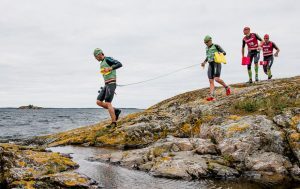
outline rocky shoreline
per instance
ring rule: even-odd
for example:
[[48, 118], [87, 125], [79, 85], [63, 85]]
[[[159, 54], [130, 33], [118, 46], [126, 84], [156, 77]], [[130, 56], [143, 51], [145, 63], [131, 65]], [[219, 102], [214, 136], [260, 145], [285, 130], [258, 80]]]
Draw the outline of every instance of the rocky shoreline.
[[24, 188], [28, 189], [37, 188], [57, 188], [61, 189], [70, 188], [86, 188], [95, 189], [99, 187], [96, 182], [89, 178], [73, 171], [79, 166], [69, 158], [70, 156], [62, 154], [50, 152], [42, 148], [34, 147], [21, 146], [13, 144], [2, 144], [0, 146], [0, 178], [1, 188]]
[[30, 104], [31, 105], [25, 106], [21, 106], [17, 109], [42, 109], [42, 107], [35, 106]]
[[105, 125], [109, 123], [108, 121], [91, 126], [80, 128], [57, 134], [40, 137], [25, 141], [25, 145], [35, 145], [39, 147], [49, 147], [65, 145], [98, 146], [107, 146], [122, 149], [122, 151], [105, 154], [89, 158], [90, 161], [101, 161], [123, 166], [132, 169], [136, 169], [148, 172], [153, 176], [179, 179], [194, 180], [206, 178], [225, 179], [238, 179], [242, 178], [259, 183], [275, 185], [300, 181], [300, 93], [300, 76], [296, 77], [259, 82], [253, 85], [239, 84], [231, 85], [233, 95], [226, 97], [223, 88], [217, 88], [216, 92], [218, 101], [209, 103], [205, 99], [208, 90], [204, 89], [188, 92], [163, 101], [142, 112], [129, 115], [121, 119], [116, 129], [106, 129]]

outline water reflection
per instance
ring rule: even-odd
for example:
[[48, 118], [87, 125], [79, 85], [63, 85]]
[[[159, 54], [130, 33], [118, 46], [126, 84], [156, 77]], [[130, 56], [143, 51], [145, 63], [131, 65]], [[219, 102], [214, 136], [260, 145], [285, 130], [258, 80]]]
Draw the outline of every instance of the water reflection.
[[121, 167], [99, 162], [92, 162], [85, 160], [89, 157], [114, 151], [118, 151], [117, 150], [92, 147], [86, 147], [67, 146], [61, 147], [50, 148], [52, 151], [64, 153], [72, 153], [73, 160], [81, 166], [75, 171], [82, 173], [99, 182], [103, 188], [112, 189], [200, 189], [253, 189], [267, 188], [258, 185], [254, 183], [241, 181], [234, 181], [212, 180], [204, 179], [200, 181], [189, 181], [170, 179], [160, 178], [154, 177], [145, 172], [139, 171], [131, 170]]

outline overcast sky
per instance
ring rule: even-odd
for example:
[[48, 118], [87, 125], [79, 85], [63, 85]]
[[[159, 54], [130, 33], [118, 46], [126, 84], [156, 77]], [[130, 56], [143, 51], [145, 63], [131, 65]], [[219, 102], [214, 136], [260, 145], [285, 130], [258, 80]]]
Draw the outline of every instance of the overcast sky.
[[[244, 26], [251, 26], [251, 31], [257, 33], [262, 37], [266, 33], [270, 34], [270, 40], [275, 42], [281, 50], [279, 57], [275, 59], [272, 69], [274, 78], [288, 77], [300, 75], [299, 48], [300, 42], [299, 33], [300, 1], [294, 0], [229, 0], [223, 1], [183, 0], [124, 0], [120, 1], [100, 0], [0, 0], [0, 107], [17, 107], [23, 105], [32, 104], [45, 107], [96, 107], [95, 103], [98, 90], [104, 81], [99, 73], [99, 63], [93, 58], [93, 50], [97, 47], [102, 48], [106, 56], [110, 56], [120, 61], [124, 66], [118, 70], [118, 83], [122, 84], [141, 81], [191, 65], [202, 62], [205, 57], [205, 46], [203, 42], [204, 35], [210, 34], [213, 38], [213, 42], [222, 46], [227, 53], [228, 65], [223, 65], [221, 77], [228, 83], [244, 82], [248, 80], [246, 67], [241, 66], [241, 48]], [[208, 87], [207, 68], [203, 70], [200, 66], [188, 69], [158, 80], [143, 84], [117, 88], [114, 105], [118, 107], [129, 107], [146, 108], [162, 100], [187, 91]], [[260, 68], [259, 79], [267, 79]]]

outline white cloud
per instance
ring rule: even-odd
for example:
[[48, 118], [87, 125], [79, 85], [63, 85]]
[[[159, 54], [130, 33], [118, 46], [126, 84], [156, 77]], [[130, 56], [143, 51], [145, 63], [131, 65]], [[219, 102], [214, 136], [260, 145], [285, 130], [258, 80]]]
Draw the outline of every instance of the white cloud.
[[[273, 72], [275, 77], [285, 77], [299, 75], [299, 59], [298, 46], [299, 41], [297, 19], [300, 15], [296, 8], [300, 3], [295, 0], [265, 0], [240, 1], [232, 0], [211, 2], [194, 0], [183, 1], [175, 0], [128, 0], [120, 1], [98, 0], [66, 0], [60, 1], [30, 0], [26, 1], [18, 0], [0, 0], [0, 107], [25, 105], [29, 103], [48, 107], [96, 107], [95, 102], [97, 91], [102, 83], [101, 77], [98, 73], [98, 65], [92, 55], [92, 51], [96, 47], [103, 48], [106, 55], [114, 57], [123, 63], [124, 67], [118, 70], [118, 79], [120, 84], [134, 82], [147, 79], [200, 62], [204, 59], [205, 53], [203, 38], [206, 34], [212, 35], [214, 42], [218, 43], [227, 51], [229, 63], [222, 70], [222, 76], [226, 82], [230, 83], [247, 81], [246, 69], [240, 65], [241, 54], [242, 28], [246, 25], [262, 36], [266, 33], [277, 43], [281, 50], [280, 56], [273, 65]], [[206, 71], [197, 66], [186, 71], [180, 72], [160, 80], [138, 85], [117, 89], [117, 95], [114, 102], [117, 106], [145, 108], [161, 100], [186, 91], [208, 86]], [[260, 68], [261, 79], [265, 78]]]

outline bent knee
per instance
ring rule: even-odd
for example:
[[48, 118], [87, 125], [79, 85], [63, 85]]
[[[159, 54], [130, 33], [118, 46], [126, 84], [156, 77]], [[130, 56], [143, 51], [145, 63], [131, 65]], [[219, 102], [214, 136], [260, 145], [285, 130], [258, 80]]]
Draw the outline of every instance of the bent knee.
[[102, 106], [103, 104], [103, 102], [98, 100], [96, 102], [97, 105]]
[[214, 80], [218, 82], [219, 81], [220, 81], [222, 80], [218, 77], [215, 77]]

